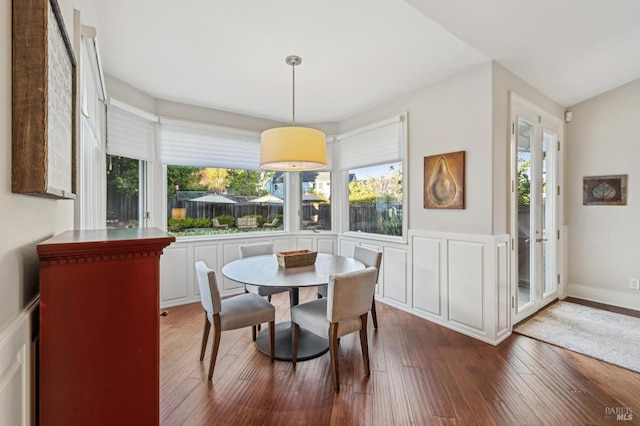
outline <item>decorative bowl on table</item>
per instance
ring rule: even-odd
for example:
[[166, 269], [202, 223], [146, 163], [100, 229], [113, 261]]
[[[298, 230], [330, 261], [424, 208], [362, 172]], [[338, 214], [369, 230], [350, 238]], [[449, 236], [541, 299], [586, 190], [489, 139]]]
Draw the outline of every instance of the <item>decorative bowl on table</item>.
[[279, 266], [284, 268], [306, 266], [314, 264], [316, 260], [317, 255], [317, 251], [303, 250], [295, 250], [293, 251], [278, 252], [276, 253]]

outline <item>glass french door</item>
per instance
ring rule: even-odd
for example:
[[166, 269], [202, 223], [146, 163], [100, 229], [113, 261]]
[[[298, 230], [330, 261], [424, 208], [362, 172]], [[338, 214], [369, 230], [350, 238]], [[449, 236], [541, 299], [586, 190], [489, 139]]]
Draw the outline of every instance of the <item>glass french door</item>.
[[558, 224], [559, 185], [557, 169], [561, 121], [549, 117], [522, 99], [512, 97], [512, 212], [512, 238], [513, 246], [512, 277], [512, 323], [514, 324], [533, 314], [558, 297], [558, 241], [559, 237]]

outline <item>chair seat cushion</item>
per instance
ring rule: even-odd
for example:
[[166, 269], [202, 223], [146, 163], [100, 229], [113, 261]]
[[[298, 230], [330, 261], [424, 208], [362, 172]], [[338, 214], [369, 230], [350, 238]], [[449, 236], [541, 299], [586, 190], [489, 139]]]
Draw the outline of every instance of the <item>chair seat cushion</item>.
[[221, 330], [231, 330], [268, 322], [275, 321], [275, 307], [265, 299], [252, 293], [246, 293], [222, 300], [222, 308], [220, 314]]
[[[291, 310], [292, 321], [301, 327], [321, 337], [328, 338], [328, 334], [330, 323], [327, 317], [327, 299], [323, 298], [294, 306]], [[360, 330], [362, 324], [360, 317], [348, 319], [339, 322], [338, 327], [338, 338], [356, 331]]]
[[265, 286], [249, 285], [245, 285], [245, 289], [250, 293], [256, 294], [260, 296], [267, 296], [284, 292], [291, 290], [289, 287], [275, 287]]

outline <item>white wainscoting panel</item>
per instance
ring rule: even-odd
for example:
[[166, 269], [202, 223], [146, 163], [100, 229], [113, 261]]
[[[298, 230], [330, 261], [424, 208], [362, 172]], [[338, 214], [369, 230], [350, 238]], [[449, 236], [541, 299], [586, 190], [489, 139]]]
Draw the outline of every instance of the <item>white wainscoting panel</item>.
[[174, 243], [165, 249], [160, 259], [160, 298], [162, 307], [171, 306], [192, 302], [190, 291], [192, 287], [189, 272], [194, 263], [190, 261], [190, 252], [189, 247], [180, 245]]
[[[402, 249], [391, 247], [384, 247], [383, 256], [383, 265], [380, 272], [380, 276], [382, 276], [382, 292], [383, 298], [392, 300], [402, 305], [408, 305], [408, 295], [409, 293], [407, 283], [407, 263], [408, 251], [406, 248]], [[394, 265], [391, 267], [386, 267], [385, 265]]]
[[493, 236], [468, 234], [445, 233], [432, 231], [412, 230], [408, 233], [411, 253], [411, 283], [413, 299], [408, 311], [439, 324], [494, 345], [499, 343], [511, 334], [510, 313], [509, 258], [510, 252], [508, 235]]
[[36, 402], [32, 397], [34, 382], [34, 366], [33, 361], [35, 356], [31, 339], [33, 326], [32, 312], [37, 303], [34, 303], [30, 308], [22, 312], [0, 332], [0, 425], [29, 425], [33, 423], [33, 415]]
[[411, 264], [413, 279], [413, 307], [418, 310], [435, 315], [442, 318], [441, 299], [441, 284], [442, 280], [441, 273], [441, 247], [442, 241], [438, 239], [422, 237], [417, 236], [412, 239], [412, 251]]
[[313, 251], [314, 249], [314, 239], [312, 238], [302, 238], [298, 237], [294, 240], [296, 241], [295, 248], [297, 250], [309, 250]]
[[316, 250], [319, 252], [323, 253], [334, 254], [335, 252], [335, 243], [336, 239], [335, 237], [332, 237], [328, 238], [318, 238], [316, 239], [317, 245]]
[[294, 246], [291, 250], [308, 250], [331, 254], [335, 253], [335, 244], [336, 238], [333, 236], [326, 237], [326, 236], [321, 237], [311, 234], [297, 235], [294, 240], [295, 242]]
[[448, 290], [448, 320], [480, 331], [484, 329], [484, 269], [484, 260], [483, 251], [485, 246], [481, 243], [448, 239], [448, 266], [447, 270], [448, 280], [447, 284]]
[[[359, 244], [358, 240], [339, 238], [339, 254], [343, 256], [353, 257], [355, 248]], [[384, 262], [384, 255], [383, 260]]]

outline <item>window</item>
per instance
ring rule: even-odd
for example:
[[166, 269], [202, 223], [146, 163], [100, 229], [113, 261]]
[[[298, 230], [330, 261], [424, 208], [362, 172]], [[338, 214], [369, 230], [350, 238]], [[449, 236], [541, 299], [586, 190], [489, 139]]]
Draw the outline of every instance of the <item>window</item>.
[[346, 231], [358, 232], [406, 238], [406, 219], [404, 215], [404, 194], [403, 175], [405, 171], [404, 155], [406, 143], [406, 113], [392, 118], [340, 136], [336, 145], [339, 161], [338, 166], [346, 180], [348, 210], [345, 214]]
[[182, 166], [167, 166], [167, 197], [168, 231], [174, 235], [179, 236], [207, 235], [262, 231], [271, 231], [283, 229], [284, 217], [284, 187], [277, 182], [281, 177], [278, 173], [253, 170]]
[[348, 174], [349, 178], [349, 221], [349, 231], [356, 231], [397, 236], [402, 236], [403, 199], [402, 182], [402, 162], [396, 162], [350, 170]]
[[107, 211], [106, 215], [107, 223], [107, 228], [134, 228], [146, 226], [148, 217], [146, 206], [146, 162], [126, 157], [107, 155], [107, 178]]
[[106, 211], [107, 228], [125, 228], [149, 226], [149, 216], [147, 183], [149, 174], [149, 165], [153, 163], [155, 152], [155, 127], [157, 120], [155, 116], [136, 109], [111, 98], [107, 110], [107, 138], [106, 175], [107, 184]]
[[302, 205], [301, 212], [301, 230], [331, 230], [331, 173], [326, 171], [317, 171], [315, 172], [301, 172], [301, 201]]
[[259, 170], [259, 137], [257, 133], [177, 120], [163, 119], [161, 124], [160, 148], [161, 160], [167, 167], [167, 216], [168, 232], [178, 236], [210, 235], [249, 232], [271, 232], [284, 229], [286, 192], [283, 173]]

